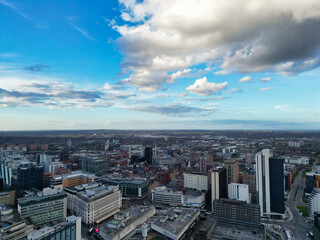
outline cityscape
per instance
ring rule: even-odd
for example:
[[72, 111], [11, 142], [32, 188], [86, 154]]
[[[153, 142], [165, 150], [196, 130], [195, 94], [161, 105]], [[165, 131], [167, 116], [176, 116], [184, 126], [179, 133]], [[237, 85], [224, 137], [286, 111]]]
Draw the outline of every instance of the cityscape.
[[320, 132], [286, 131], [226, 131], [170, 130], [164, 131], [80, 130], [73, 131], [2, 132], [0, 140], [1, 226], [0, 239], [113, 239], [292, 239], [320, 239], [320, 165]]
[[320, 33], [320, 0], [94, 0], [0, 0], [0, 240], [303, 240], [320, 239]]

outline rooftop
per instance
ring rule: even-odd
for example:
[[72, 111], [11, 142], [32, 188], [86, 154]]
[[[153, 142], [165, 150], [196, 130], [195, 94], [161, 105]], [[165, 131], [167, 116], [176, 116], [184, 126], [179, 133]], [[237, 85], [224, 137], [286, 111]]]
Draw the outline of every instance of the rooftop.
[[102, 197], [110, 194], [119, 190], [120, 189], [116, 186], [108, 186], [100, 184], [100, 183], [93, 182], [91, 183], [79, 185], [71, 188], [64, 188], [66, 191], [72, 194], [75, 194], [81, 198], [87, 201], [90, 201], [98, 199]]
[[236, 223], [229, 221], [216, 220], [216, 225], [214, 229], [208, 238], [208, 239], [213, 240], [223, 239], [244, 240], [261, 240], [265, 239], [264, 234], [264, 229], [262, 224], [261, 227], [256, 227], [249, 225]]
[[200, 211], [199, 210], [187, 208], [170, 208], [165, 214], [160, 217], [155, 221], [151, 224], [153, 225], [160, 228], [164, 229], [168, 232], [175, 235], [179, 235], [190, 222], [192, 222], [195, 215], [197, 212], [199, 215]]

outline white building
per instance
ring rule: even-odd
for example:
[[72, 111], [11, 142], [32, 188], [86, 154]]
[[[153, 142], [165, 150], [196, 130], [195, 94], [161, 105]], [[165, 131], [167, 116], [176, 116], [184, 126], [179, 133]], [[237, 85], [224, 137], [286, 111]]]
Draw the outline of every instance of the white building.
[[106, 219], [110, 217], [119, 211], [122, 205], [122, 196], [118, 186], [108, 186], [102, 185], [95, 182], [91, 183], [80, 185], [73, 188], [63, 188], [67, 192], [68, 198], [68, 209], [74, 213], [81, 218], [84, 223], [88, 225], [101, 222]]
[[168, 189], [168, 188], [164, 186], [162, 187], [157, 187], [151, 190], [152, 200], [155, 203], [163, 204], [173, 206], [181, 206], [199, 208], [203, 208], [205, 205], [206, 196], [205, 192], [194, 190], [189, 190], [184, 192], [180, 191], [173, 191]]
[[228, 185], [228, 195], [229, 199], [235, 199], [241, 201], [245, 201], [248, 203], [250, 203], [250, 197], [249, 190], [249, 186], [246, 184], [245, 184], [232, 183]]
[[44, 168], [44, 172], [48, 172], [53, 173], [57, 168], [62, 167], [64, 166], [62, 162], [43, 162], [42, 164]]
[[320, 212], [320, 189], [316, 188], [314, 188], [311, 194], [308, 198], [308, 209], [309, 217], [313, 219], [314, 219], [314, 212]]
[[208, 177], [207, 175], [199, 174], [184, 173], [183, 175], [184, 177], [184, 188], [193, 189], [201, 191], [208, 191]]
[[183, 197], [183, 193], [180, 191], [171, 191], [167, 189], [168, 188], [164, 186], [162, 187], [157, 187], [151, 190], [152, 200], [152, 202], [170, 205], [178, 206], [182, 206], [184, 198]]
[[303, 157], [294, 156], [296, 157], [286, 157], [285, 160], [286, 163], [294, 164], [299, 165], [308, 165], [309, 163], [309, 158], [307, 157], [301, 156]]

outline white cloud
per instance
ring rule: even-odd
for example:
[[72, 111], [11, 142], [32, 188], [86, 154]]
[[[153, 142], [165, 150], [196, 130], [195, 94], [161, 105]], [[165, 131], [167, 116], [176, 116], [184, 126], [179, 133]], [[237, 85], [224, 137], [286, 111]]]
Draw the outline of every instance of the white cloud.
[[238, 81], [241, 82], [250, 82], [251, 78], [250, 76], [246, 76], [242, 78]]
[[185, 89], [188, 91], [188, 92], [200, 95], [206, 96], [211, 95], [220, 91], [226, 88], [227, 84], [227, 82], [222, 83], [218, 83], [208, 82], [207, 78], [205, 77], [201, 78], [203, 79], [197, 79], [193, 85], [191, 85]]
[[181, 94], [177, 94], [176, 97], [183, 97], [187, 95], [186, 93], [179, 93]]
[[273, 107], [275, 108], [275, 109], [283, 111], [289, 111], [290, 109], [288, 105], [277, 105]]
[[264, 82], [268, 82], [272, 79], [269, 77], [265, 77], [267, 78], [263, 78], [259, 81]]
[[257, 91], [268, 91], [272, 89], [273, 88], [269, 87], [267, 88], [262, 88]]
[[167, 83], [173, 83], [176, 79], [186, 77], [190, 75], [189, 72], [190, 74], [191, 70], [190, 68], [186, 69], [182, 70], [184, 71], [176, 71], [176, 72], [171, 74], [170, 77], [171, 75], [171, 79], [168, 80]]
[[[215, 74], [226, 74], [234, 72], [247, 73], [264, 71], [277, 72], [283, 74], [287, 74], [305, 71], [319, 66], [319, 61], [313, 61], [320, 48], [320, 36], [317, 32], [320, 21], [320, 2], [316, 0], [299, 1], [295, 0], [272, 1], [264, 0], [225, 1], [215, 0], [150, 0], [146, 1], [120, 0], [122, 7], [121, 17], [129, 24], [118, 25], [113, 22], [112, 27], [122, 36], [116, 41], [125, 57], [122, 66], [123, 72], [129, 75], [122, 83], [138, 86], [140, 90], [151, 92], [161, 88], [163, 83], [169, 83], [173, 81], [169, 73], [180, 71], [202, 63], [219, 67]], [[278, 70], [285, 62], [293, 62], [293, 67]]]
[[224, 94], [228, 94], [239, 93], [243, 91], [237, 88], [234, 88], [224, 91]]

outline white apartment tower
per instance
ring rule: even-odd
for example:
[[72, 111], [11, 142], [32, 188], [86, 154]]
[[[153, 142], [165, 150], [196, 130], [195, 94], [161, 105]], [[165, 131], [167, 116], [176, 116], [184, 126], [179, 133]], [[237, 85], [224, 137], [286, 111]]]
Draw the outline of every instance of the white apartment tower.
[[184, 188], [197, 190], [202, 191], [208, 191], [208, 176], [203, 174], [184, 173], [183, 175], [184, 177]]
[[316, 188], [314, 188], [311, 194], [308, 198], [308, 209], [309, 217], [313, 219], [314, 219], [314, 212], [320, 212], [320, 189]]

